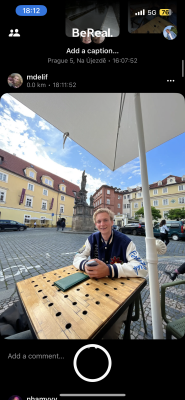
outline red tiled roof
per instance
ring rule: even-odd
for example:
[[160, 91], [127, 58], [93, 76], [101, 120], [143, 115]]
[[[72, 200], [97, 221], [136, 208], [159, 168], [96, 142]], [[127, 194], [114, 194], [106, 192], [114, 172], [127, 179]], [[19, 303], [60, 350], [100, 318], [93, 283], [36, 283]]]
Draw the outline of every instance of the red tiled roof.
[[182, 182], [181, 177], [180, 177], [173, 175], [169, 175], [169, 176], [162, 180], [161, 179], [162, 185], [158, 185], [158, 181], [154, 183], [149, 185], [150, 187], [150, 189], [159, 187], [166, 186], [167, 184], [167, 178], [174, 177], [175, 177], [176, 183], [178, 183]]
[[[59, 187], [58, 185], [63, 183], [66, 187], [66, 191], [65, 193], [70, 196], [74, 197], [74, 195], [73, 190], [77, 192], [81, 189], [76, 185], [70, 182], [65, 179], [54, 174], [48, 171], [44, 170], [39, 167], [38, 167], [30, 162], [24, 160], [1, 149], [0, 150], [0, 156], [5, 158], [4, 159], [0, 164], [0, 168], [10, 171], [20, 176], [25, 177], [24, 170], [26, 167], [30, 167], [32, 164], [34, 168], [37, 173], [37, 182], [43, 186], [52, 189], [49, 185], [47, 185], [43, 184], [41, 180], [41, 176], [46, 175], [50, 177], [54, 180], [54, 190], [59, 191]], [[29, 177], [29, 180], [36, 181]]]

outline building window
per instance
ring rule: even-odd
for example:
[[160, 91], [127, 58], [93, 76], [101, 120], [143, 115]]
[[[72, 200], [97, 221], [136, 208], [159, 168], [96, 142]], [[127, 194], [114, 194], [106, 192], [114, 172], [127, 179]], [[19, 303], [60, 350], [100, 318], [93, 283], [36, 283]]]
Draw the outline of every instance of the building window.
[[157, 186], [162, 185], [162, 181], [159, 181], [158, 184], [159, 185]]
[[111, 205], [110, 204], [110, 199], [107, 199], [107, 204]]
[[141, 193], [137, 193], [137, 197], [141, 197]]
[[167, 218], [168, 212], [164, 211], [163, 214], [163, 216], [166, 220]]
[[29, 173], [29, 176], [32, 178], [34, 178], [34, 174], [31, 170]]
[[110, 190], [107, 190], [107, 194], [110, 194]]
[[118, 199], [121, 199], [121, 197], [122, 196], [118, 195]]
[[100, 203], [101, 205], [102, 201], [100, 198]]
[[46, 222], [46, 218], [45, 217], [41, 217], [41, 224], [44, 224]]
[[99, 204], [99, 199], [98, 201], [98, 206]]
[[180, 205], [181, 204], [183, 203], [184, 205], [185, 201], [185, 197], [180, 197], [178, 200]]
[[120, 215], [119, 211], [118, 214], [119, 215]]
[[183, 190], [183, 185], [179, 185], [179, 191], [182, 190]]
[[2, 173], [0, 173], [0, 180], [5, 182], [7, 181], [6, 177], [7, 179], [7, 175]]
[[31, 215], [25, 215], [24, 218], [24, 223], [30, 223], [31, 221]]
[[62, 196], [61, 194], [61, 200], [64, 201], [65, 200], [65, 196]]
[[123, 208], [126, 209], [126, 204], [125, 205], [124, 203]]
[[29, 190], [33, 191], [34, 189], [34, 185], [33, 185], [29, 183], [28, 186], [28, 190]]
[[130, 195], [127, 195], [127, 199], [130, 199]]
[[153, 191], [154, 196], [156, 194], [158, 194], [158, 190], [156, 189], [154, 190]]
[[126, 199], [126, 196], [124, 196], [124, 199]]
[[158, 206], [158, 200], [154, 200], [153, 202], [153, 206]]
[[42, 209], [45, 210], [47, 209], [47, 202], [46, 201], [42, 201]]
[[62, 186], [62, 191], [66, 192], [65, 191], [65, 188], [66, 187]]
[[141, 207], [143, 207], [143, 202], [141, 202]]
[[97, 207], [97, 203], [96, 201], [96, 205]]
[[120, 208], [120, 204], [118, 204], [118, 208]]
[[48, 195], [48, 190], [44, 189], [43, 190], [43, 195], [49, 196]]
[[130, 208], [130, 204], [127, 204], [127, 208]]
[[5, 202], [5, 194], [6, 192], [1, 190], [0, 193], [0, 202]]
[[26, 207], [32, 207], [32, 198], [27, 197], [26, 200]]
[[163, 205], [168, 205], [168, 199], [163, 199]]
[[64, 206], [62, 204], [60, 207], [60, 213], [64, 213]]
[[134, 203], [134, 208], [138, 208], [138, 203]]
[[168, 188], [163, 188], [163, 193], [167, 193], [168, 192]]
[[45, 183], [51, 186], [52, 186], [52, 182], [46, 178], [45, 179]]

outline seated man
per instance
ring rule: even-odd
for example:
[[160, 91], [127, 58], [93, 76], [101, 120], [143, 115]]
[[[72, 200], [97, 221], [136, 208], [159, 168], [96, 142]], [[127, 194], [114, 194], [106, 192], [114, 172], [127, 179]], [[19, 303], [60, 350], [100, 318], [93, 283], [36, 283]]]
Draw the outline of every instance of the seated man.
[[[100, 208], [93, 214], [93, 219], [98, 231], [90, 235], [83, 246], [74, 257], [73, 264], [76, 268], [86, 272], [90, 278], [115, 277], [115, 278], [128, 277], [146, 277], [147, 273], [146, 264], [140, 257], [133, 242], [124, 234], [116, 230], [112, 230], [114, 214], [112, 211], [106, 208]], [[104, 339], [118, 339], [119, 334], [123, 321], [127, 319], [128, 307], [127, 309], [104, 336]], [[93, 267], [88, 267], [86, 264], [89, 258], [97, 261], [98, 265]]]

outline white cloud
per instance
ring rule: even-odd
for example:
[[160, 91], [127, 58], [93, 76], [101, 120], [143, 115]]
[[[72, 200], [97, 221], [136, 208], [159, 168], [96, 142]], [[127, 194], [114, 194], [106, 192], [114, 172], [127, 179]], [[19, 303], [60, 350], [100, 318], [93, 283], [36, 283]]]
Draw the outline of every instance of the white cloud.
[[2, 96], [2, 99], [9, 105], [10, 111], [17, 112], [25, 116], [30, 118], [34, 118], [36, 114], [28, 108], [25, 106], [8, 94], [6, 94]]
[[50, 130], [51, 128], [51, 124], [50, 126], [47, 122], [46, 124], [46, 121], [42, 120], [40, 122], [39, 120], [38, 127], [42, 128], [40, 129], [43, 130]]
[[98, 169], [99, 173], [100, 172], [104, 171], [104, 167], [103, 169]]
[[133, 177], [131, 176], [127, 179], [131, 179]]

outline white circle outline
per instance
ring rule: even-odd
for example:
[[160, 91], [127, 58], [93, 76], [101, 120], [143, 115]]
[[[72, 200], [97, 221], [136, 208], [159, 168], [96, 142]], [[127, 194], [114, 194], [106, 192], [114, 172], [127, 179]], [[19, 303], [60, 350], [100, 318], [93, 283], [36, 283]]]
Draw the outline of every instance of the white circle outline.
[[[77, 375], [82, 379], [88, 382], [97, 382], [105, 378], [109, 373], [112, 365], [112, 361], [110, 355], [106, 349], [99, 345], [94, 344], [91, 344], [89, 345], [84, 346], [80, 349], [79, 349], [74, 358], [74, 368]], [[90, 379], [85, 377], [78, 371], [77, 364], [77, 359], [80, 353], [85, 349], [92, 347], [101, 349], [107, 356], [109, 365], [108, 363], [108, 366], [107, 371], [101, 377], [94, 379]]]

